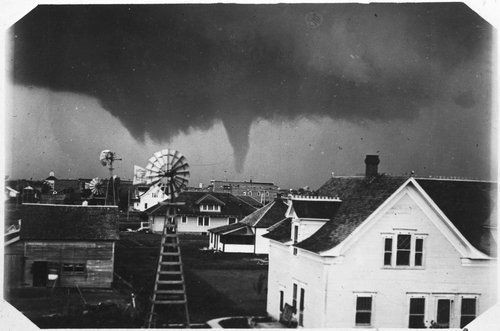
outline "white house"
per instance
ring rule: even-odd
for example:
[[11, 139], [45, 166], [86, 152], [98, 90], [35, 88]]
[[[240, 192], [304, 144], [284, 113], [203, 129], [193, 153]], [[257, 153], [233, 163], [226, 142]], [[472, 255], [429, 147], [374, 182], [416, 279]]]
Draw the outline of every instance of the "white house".
[[260, 208], [244, 218], [239, 222], [210, 229], [208, 232], [210, 237], [209, 242], [209, 248], [218, 251], [230, 253], [243, 253], [268, 254], [269, 244], [269, 240], [262, 236], [268, 232], [268, 228], [272, 226], [284, 218], [288, 205], [280, 198], [276, 198], [275, 200]]
[[311, 328], [352, 328], [356, 327], [389, 328], [424, 328], [432, 325], [449, 328], [463, 327], [480, 314], [495, 304], [497, 296], [496, 279], [496, 183], [478, 181], [399, 178], [376, 174], [376, 166], [367, 164], [367, 177], [333, 177], [319, 189], [318, 194], [339, 198], [338, 207], [326, 222], [323, 215], [316, 221], [303, 218], [295, 211], [316, 202], [292, 198], [287, 215], [292, 217], [279, 224], [265, 236], [270, 240], [267, 312], [278, 320], [286, 302], [294, 308], [294, 317], [300, 326]]
[[169, 198], [169, 195], [165, 194], [160, 188], [160, 187], [156, 185], [152, 185], [151, 187], [144, 192], [138, 191], [139, 197], [138, 201], [134, 202], [134, 209], [141, 211], [144, 211], [150, 208], [156, 206], [160, 202], [165, 200]]
[[[178, 232], [199, 233], [206, 234], [208, 230], [212, 228], [235, 223], [257, 209], [231, 194], [227, 193], [192, 191], [186, 191], [181, 193], [175, 198], [175, 202], [185, 203], [184, 205], [176, 207], [175, 218]], [[151, 228], [153, 232], [162, 232], [168, 207], [161, 204], [149, 208], [145, 211], [148, 215]]]

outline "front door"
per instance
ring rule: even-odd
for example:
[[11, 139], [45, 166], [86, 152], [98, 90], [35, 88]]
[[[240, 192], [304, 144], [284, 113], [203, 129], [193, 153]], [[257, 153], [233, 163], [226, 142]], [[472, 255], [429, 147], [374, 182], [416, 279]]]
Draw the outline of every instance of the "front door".
[[436, 321], [438, 325], [438, 327], [443, 328], [449, 328], [450, 326], [451, 301], [450, 299], [438, 299], [437, 306], [437, 314]]
[[36, 287], [45, 287], [47, 284], [48, 271], [47, 262], [45, 261], [35, 261], [33, 264], [32, 268], [33, 280], [33, 286]]

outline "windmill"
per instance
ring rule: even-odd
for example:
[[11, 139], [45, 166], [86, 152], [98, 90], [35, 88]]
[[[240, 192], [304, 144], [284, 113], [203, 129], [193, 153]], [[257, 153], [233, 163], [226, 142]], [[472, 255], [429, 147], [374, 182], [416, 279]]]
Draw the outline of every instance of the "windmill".
[[157, 185], [165, 194], [169, 195], [171, 199], [179, 193], [187, 185], [189, 176], [189, 166], [184, 156], [179, 152], [174, 150], [164, 149], [164, 150], [157, 152], [149, 159], [144, 174], [146, 185]]
[[113, 176], [113, 162], [115, 161], [122, 160], [122, 159], [118, 157], [116, 153], [109, 150], [104, 150], [100, 152], [100, 157], [99, 157], [101, 165], [106, 167], [107, 166], [109, 170], [109, 179], [107, 183], [106, 191], [105, 204], [109, 203], [108, 202], [109, 186], [109, 182], [112, 181], [112, 189], [113, 201], [113, 205], [116, 205], [116, 201], [115, 192], [116, 192], [115, 185], [116, 176]]
[[149, 160], [145, 170], [137, 166], [135, 170], [134, 183], [143, 183], [150, 186], [156, 186], [169, 196], [169, 201], [159, 203], [167, 207], [166, 209], [156, 276], [151, 304], [151, 308], [147, 322], [147, 327], [150, 328], [156, 323], [156, 318], [155, 307], [159, 305], [183, 305], [185, 310], [186, 323], [186, 327], [190, 326], [186, 291], [178, 237], [177, 232], [177, 226], [175, 218], [176, 208], [185, 204], [184, 202], [174, 202], [174, 197], [177, 197], [181, 190], [187, 186], [189, 175], [189, 166], [185, 158], [179, 151], [165, 149], [155, 153]]
[[103, 194], [104, 190], [103, 183], [102, 179], [101, 179], [97, 177], [95, 178], [93, 178], [88, 185], [88, 187], [93, 195], [95, 196], [99, 196]]

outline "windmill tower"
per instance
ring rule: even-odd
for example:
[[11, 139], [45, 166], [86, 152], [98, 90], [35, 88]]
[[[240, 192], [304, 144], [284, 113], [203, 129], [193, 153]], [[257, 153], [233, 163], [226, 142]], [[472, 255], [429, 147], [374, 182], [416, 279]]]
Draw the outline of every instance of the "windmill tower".
[[146, 324], [148, 328], [154, 327], [161, 316], [154, 310], [159, 306], [184, 306], [185, 322], [185, 326], [189, 328], [190, 324], [186, 291], [178, 234], [177, 235], [176, 209], [186, 203], [180, 202], [174, 202], [174, 198], [177, 197], [181, 190], [187, 186], [189, 175], [189, 166], [184, 156], [180, 152], [173, 150], [166, 149], [157, 152], [149, 159], [146, 167], [142, 173], [142, 181], [149, 186], [157, 185], [165, 194], [169, 195], [169, 201], [159, 202], [166, 207], [166, 211], [162, 235], [157, 269], [151, 303], [151, 307]]
[[109, 200], [108, 201], [109, 189], [109, 183], [112, 182], [112, 197], [113, 205], [117, 205], [117, 200], [115, 182], [117, 180], [116, 176], [113, 176], [113, 161], [123, 160], [118, 157], [116, 153], [109, 150], [103, 150], [100, 154], [100, 162], [102, 166], [108, 167], [109, 173], [109, 178], [107, 184], [106, 190], [105, 205], [107, 205]]

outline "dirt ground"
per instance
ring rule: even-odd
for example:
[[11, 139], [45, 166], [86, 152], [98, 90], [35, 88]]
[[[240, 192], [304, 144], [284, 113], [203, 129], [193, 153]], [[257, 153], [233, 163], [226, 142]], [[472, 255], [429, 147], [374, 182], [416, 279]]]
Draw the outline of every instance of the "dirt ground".
[[[229, 254], [215, 253], [202, 249], [208, 246], [208, 237], [199, 235], [185, 235], [180, 235], [181, 250], [184, 267], [190, 317], [192, 323], [203, 323], [211, 319], [227, 316], [244, 315], [265, 315], [266, 310], [267, 265], [261, 265], [263, 257], [246, 254]], [[147, 310], [155, 276], [160, 237], [160, 235], [140, 233], [122, 233], [116, 252], [115, 270], [122, 277], [131, 283], [138, 293], [138, 302]]]
[[[150, 308], [150, 302], [156, 270], [161, 236], [154, 234], [122, 232], [115, 248], [115, 279], [113, 289], [82, 289], [81, 294], [75, 289], [54, 288], [56, 289], [36, 288], [14, 289], [8, 292], [7, 300], [42, 328], [134, 328], [141, 327], [145, 321]], [[190, 322], [203, 326], [206, 321], [225, 316], [266, 315], [267, 265], [263, 265], [264, 257], [247, 254], [229, 254], [215, 253], [202, 249], [208, 245], [208, 237], [200, 235], [180, 235], [180, 242], [187, 292]], [[171, 309], [165, 310], [159, 309], [158, 316], [167, 317], [169, 323], [181, 323], [185, 321], [183, 311], [177, 312]], [[136, 309], [131, 309], [131, 293], [135, 294]]]

